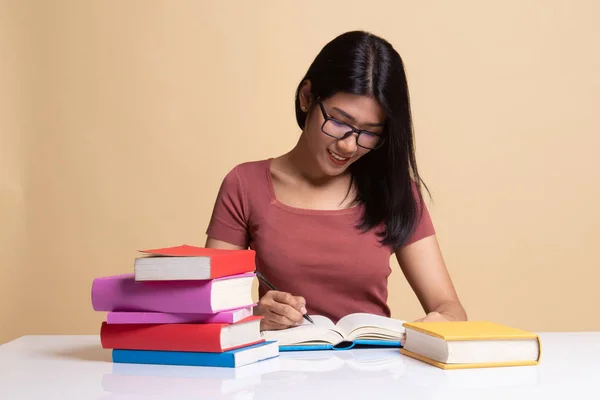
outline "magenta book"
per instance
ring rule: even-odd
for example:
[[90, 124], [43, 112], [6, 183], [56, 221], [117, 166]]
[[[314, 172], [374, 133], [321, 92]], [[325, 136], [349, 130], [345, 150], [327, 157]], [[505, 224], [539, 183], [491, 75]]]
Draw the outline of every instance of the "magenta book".
[[252, 283], [256, 274], [249, 273], [202, 281], [147, 281], [141, 282], [135, 281], [134, 273], [95, 278], [92, 284], [91, 293], [92, 306], [95, 311], [119, 312], [144, 312], [213, 314], [219, 312], [242, 308], [254, 303], [252, 296]]
[[108, 312], [106, 320], [107, 324], [179, 324], [202, 323], [236, 323], [253, 314], [253, 307], [257, 304], [252, 304], [247, 307], [228, 311], [218, 312], [213, 314], [191, 313], [171, 313], [149, 312]]

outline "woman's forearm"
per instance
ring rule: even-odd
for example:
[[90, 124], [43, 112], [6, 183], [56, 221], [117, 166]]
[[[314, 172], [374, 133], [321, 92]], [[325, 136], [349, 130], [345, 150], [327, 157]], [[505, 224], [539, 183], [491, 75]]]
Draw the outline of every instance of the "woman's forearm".
[[459, 321], [467, 321], [467, 316], [465, 310], [461, 303], [456, 301], [452, 301], [441, 304], [437, 309], [433, 310], [441, 314], [447, 318], [447, 319]]

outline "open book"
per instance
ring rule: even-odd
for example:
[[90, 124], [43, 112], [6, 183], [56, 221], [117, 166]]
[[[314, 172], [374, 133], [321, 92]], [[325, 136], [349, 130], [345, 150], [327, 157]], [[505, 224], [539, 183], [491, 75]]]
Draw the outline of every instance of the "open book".
[[262, 335], [265, 340], [277, 340], [281, 351], [332, 349], [348, 349], [358, 346], [377, 346], [400, 347], [400, 342], [405, 336], [404, 321], [377, 315], [365, 313], [354, 313], [341, 318], [336, 325], [327, 317], [315, 315], [311, 315], [314, 325], [305, 320], [302, 325], [282, 330], [262, 331]]

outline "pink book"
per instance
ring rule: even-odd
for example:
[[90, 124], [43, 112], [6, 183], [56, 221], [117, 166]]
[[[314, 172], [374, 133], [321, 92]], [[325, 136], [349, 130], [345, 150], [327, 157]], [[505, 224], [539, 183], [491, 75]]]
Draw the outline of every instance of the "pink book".
[[219, 312], [212, 314], [190, 313], [171, 313], [149, 312], [108, 312], [106, 320], [107, 324], [178, 324], [201, 323], [236, 323], [247, 317], [253, 315], [253, 307], [257, 304], [252, 304], [247, 307], [228, 311]]
[[95, 278], [92, 284], [91, 293], [92, 306], [95, 311], [123, 311], [177, 313], [193, 313], [212, 314], [244, 307], [254, 303], [252, 296], [252, 285], [255, 274], [249, 273], [202, 281], [135, 281], [134, 273]]

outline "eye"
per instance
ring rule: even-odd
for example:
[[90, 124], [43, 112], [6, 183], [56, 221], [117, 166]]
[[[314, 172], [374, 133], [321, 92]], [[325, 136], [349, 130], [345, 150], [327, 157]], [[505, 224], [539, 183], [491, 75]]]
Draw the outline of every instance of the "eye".
[[379, 134], [367, 131], [362, 131], [362, 135], [363, 134], [371, 138], [377, 138], [381, 136], [381, 134]]
[[348, 125], [344, 123], [336, 120], [334, 119], [330, 119], [331, 123], [338, 127], [344, 127]]

